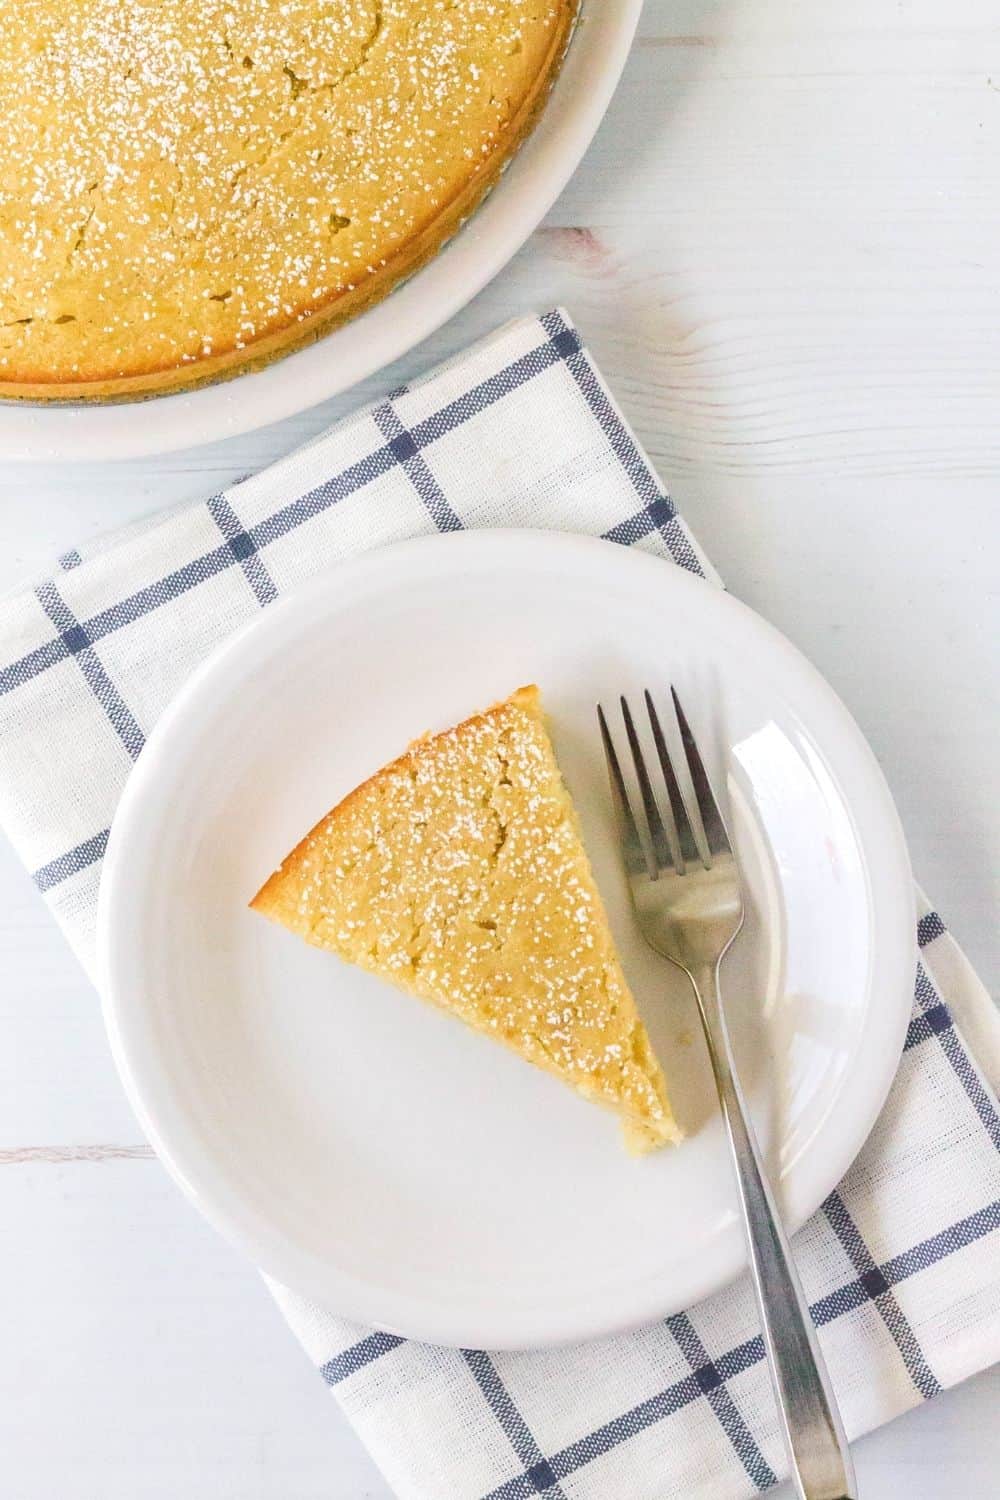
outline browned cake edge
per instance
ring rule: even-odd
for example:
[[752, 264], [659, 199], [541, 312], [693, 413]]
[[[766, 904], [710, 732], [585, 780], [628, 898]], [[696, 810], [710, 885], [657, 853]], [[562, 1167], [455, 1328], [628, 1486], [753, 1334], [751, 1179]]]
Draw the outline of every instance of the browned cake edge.
[[143, 400], [229, 379], [259, 369], [317, 340], [387, 296], [393, 288], [420, 269], [451, 239], [496, 183], [511, 158], [531, 132], [545, 104], [570, 41], [577, 17], [579, 0], [562, 0], [560, 24], [556, 27], [549, 52], [518, 112], [513, 116], [503, 142], [482, 172], [467, 181], [431, 222], [355, 289], [338, 293], [305, 318], [254, 341], [241, 350], [234, 349], [187, 364], [121, 377], [83, 377], [75, 381], [0, 380], [0, 399], [37, 403], [121, 402]]

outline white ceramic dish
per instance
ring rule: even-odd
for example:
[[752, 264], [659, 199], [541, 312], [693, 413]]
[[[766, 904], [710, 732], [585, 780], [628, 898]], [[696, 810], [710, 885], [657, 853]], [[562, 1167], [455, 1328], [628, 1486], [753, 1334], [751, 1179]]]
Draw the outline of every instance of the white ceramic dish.
[[268, 425], [338, 394], [409, 351], [465, 305], [515, 254], [551, 206], [583, 156], [605, 112], [626, 61], [643, 0], [585, 0], [567, 58], [540, 121], [489, 198], [438, 257], [384, 301], [315, 344], [259, 372], [216, 385], [135, 405], [49, 407], [0, 402], [0, 458], [11, 460], [124, 459], [196, 446]]
[[[674, 681], [710, 757], [717, 785], [728, 785], [738, 849], [749, 891], [749, 921], [725, 968], [725, 987], [745, 1086], [792, 1225], [800, 1225], [844, 1174], [876, 1119], [898, 1061], [912, 996], [914, 907], [906, 851], [887, 787], [860, 733], [829, 687], [783, 637], [722, 591], [652, 557], [595, 540], [535, 532], [475, 532], [408, 542], [343, 566], [268, 610], [201, 669], [158, 726], [132, 775], [114, 825], [102, 887], [100, 935], [107, 1023], [125, 1084], [146, 1132], [169, 1169], [209, 1218], [277, 1279], [348, 1316], [426, 1340], [498, 1348], [572, 1341], [653, 1320], [711, 1293], [743, 1266], [744, 1254], [726, 1151], [692, 1005], [680, 974], [643, 947], [630, 917], [614, 839], [593, 705]], [[614, 1119], [455, 1021], [308, 946], [246, 910], [256, 887], [319, 815], [422, 730], [452, 723], [527, 679], [542, 684], [558, 748], [629, 975], [661, 1055], [687, 1141], [640, 1163], [624, 1155]]]

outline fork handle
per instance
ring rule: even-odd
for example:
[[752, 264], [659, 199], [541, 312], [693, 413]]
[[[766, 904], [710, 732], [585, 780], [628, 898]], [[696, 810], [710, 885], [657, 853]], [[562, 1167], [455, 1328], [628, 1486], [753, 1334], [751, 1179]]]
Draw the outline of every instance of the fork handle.
[[793, 1476], [800, 1500], [854, 1500], [856, 1489], [850, 1453], [814, 1327], [765, 1170], [745, 1101], [732, 1064], [732, 1053], [721, 1005], [717, 965], [691, 973], [731, 1149], [742, 1207], [752, 1274], [777, 1405], [792, 1464]]

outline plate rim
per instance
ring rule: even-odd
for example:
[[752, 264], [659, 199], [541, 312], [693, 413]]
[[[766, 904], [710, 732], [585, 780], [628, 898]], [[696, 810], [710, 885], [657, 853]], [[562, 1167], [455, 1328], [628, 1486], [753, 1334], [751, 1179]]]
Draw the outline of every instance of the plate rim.
[[[599, 7], [581, 0], [569, 48], [539, 120], [505, 166], [497, 184], [460, 229], [427, 264], [374, 305], [312, 343], [260, 369], [190, 390], [107, 404], [0, 401], [0, 457], [9, 461], [53, 462], [93, 458], [99, 449], [103, 461], [127, 461], [189, 449], [262, 430], [347, 392], [412, 351], [470, 303], [516, 255], [555, 202], [582, 161], [604, 117], [628, 61], [644, 0], [607, 0]], [[582, 52], [583, 79], [574, 79], [574, 59]], [[134, 420], [139, 407], [145, 420]]]
[[[114, 922], [133, 829], [142, 819], [143, 803], [175, 731], [236, 656], [256, 650], [256, 644], [318, 600], [339, 603], [348, 588], [370, 586], [379, 574], [409, 573], [430, 557], [439, 563], [450, 553], [460, 569], [462, 552], [482, 550], [496, 567], [498, 547], [516, 556], [527, 545], [571, 553], [607, 551], [608, 556], [663, 570], [681, 588], [710, 589], [720, 609], [751, 619], [789, 664], [812, 681], [847, 737], [840, 741], [865, 785], [865, 825], [858, 825], [855, 801], [844, 801], [862, 854], [867, 901], [873, 927], [887, 936], [878, 943], [885, 1005], [869, 1005], [867, 1026], [881, 1026], [879, 1048], [865, 1047], [872, 1062], [866, 1104], [826, 1149], [822, 1186], [784, 1216], [793, 1234], [840, 1182], [871, 1133], [896, 1074], [910, 1015], [915, 956], [916, 897], [904, 834], [884, 773], [860, 728], [827, 680], [778, 629], [723, 589], [649, 552], [617, 546], [594, 536], [530, 528], [478, 529], [401, 540], [325, 567], [237, 630], [197, 667], [156, 723], [116, 808], [102, 872], [97, 916], [97, 970], [103, 1015], [116, 1067], [139, 1123], [167, 1172], [213, 1226], [272, 1278], [341, 1315], [408, 1338], [450, 1346], [507, 1349], [555, 1347], [629, 1331], [692, 1305], [727, 1285], [746, 1268], [746, 1251], [739, 1234], [722, 1236], [676, 1302], [634, 1284], [633, 1313], [608, 1317], [588, 1308], [552, 1317], [545, 1327], [528, 1326], [507, 1308], [501, 1315], [486, 1313], [474, 1329], [444, 1307], [404, 1292], [385, 1291], [325, 1262], [317, 1278], [318, 1257], [298, 1252], [294, 1269], [281, 1259], [280, 1235], [268, 1241], [255, 1211], [233, 1212], [234, 1199], [227, 1189], [206, 1191], [204, 1171], [177, 1147], [177, 1127], [153, 1118], [146, 1105], [141, 1074], [128, 1040], [128, 1001], [122, 1004], [115, 976], [121, 937]], [[872, 851], [876, 851], [878, 888], [873, 890]], [[330, 1286], [345, 1294], [331, 1305]], [[898, 943], [888, 942], [898, 926]], [[875, 985], [869, 972], [869, 998]]]

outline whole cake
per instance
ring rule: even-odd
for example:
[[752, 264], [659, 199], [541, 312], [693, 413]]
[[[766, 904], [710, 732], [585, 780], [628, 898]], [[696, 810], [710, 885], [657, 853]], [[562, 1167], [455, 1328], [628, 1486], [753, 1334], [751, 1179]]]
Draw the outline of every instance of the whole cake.
[[479, 201], [532, 123], [567, 44], [577, 0], [0, 0], [0, 105], [4, 142], [0, 163], [0, 396], [38, 399], [122, 398], [172, 390], [263, 363], [307, 341], [373, 302], [432, 255]]
[[529, 687], [451, 730], [420, 741], [342, 801], [302, 840], [252, 900], [253, 907], [308, 940], [451, 1012], [620, 1116], [629, 1148], [641, 1152], [678, 1138], [659, 1064], [622, 972], [606, 916], [581, 839], [578, 823], [545, 727], [537, 688]]

